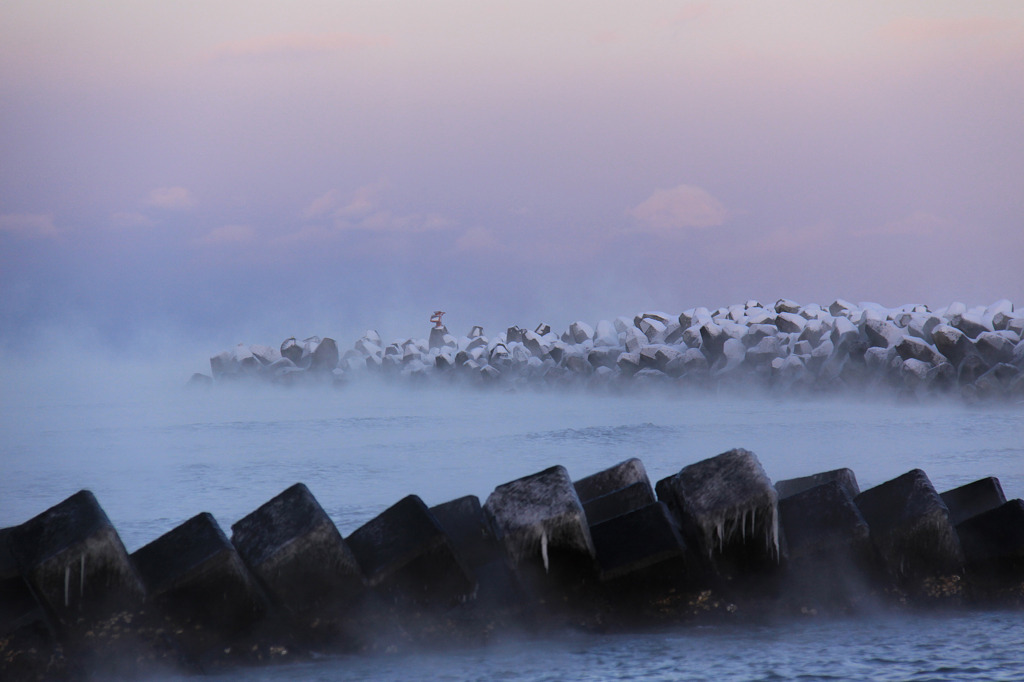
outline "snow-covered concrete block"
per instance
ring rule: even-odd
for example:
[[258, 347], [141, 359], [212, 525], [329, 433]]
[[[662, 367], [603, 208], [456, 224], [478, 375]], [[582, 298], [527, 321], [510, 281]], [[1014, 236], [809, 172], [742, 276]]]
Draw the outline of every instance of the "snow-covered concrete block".
[[721, 355], [715, 367], [716, 372], [720, 375], [729, 373], [738, 368], [742, 365], [746, 357], [747, 350], [739, 339], [729, 338], [723, 343]]
[[904, 336], [903, 331], [894, 324], [886, 320], [875, 318], [869, 318], [865, 321], [864, 328], [864, 333], [866, 338], [871, 346], [885, 348], [894, 347]]
[[784, 313], [789, 314], [799, 314], [801, 306], [794, 301], [787, 299], [778, 299], [774, 305], [774, 310], [780, 314]]
[[956, 366], [969, 354], [975, 350], [973, 344], [962, 331], [946, 324], [935, 325], [931, 332], [932, 340], [938, 352], [942, 354], [950, 363]]
[[584, 322], [580, 321], [576, 321], [569, 325], [568, 334], [573, 342], [578, 344], [595, 338], [595, 331], [591, 326]]
[[972, 354], [966, 356], [957, 366], [957, 382], [961, 385], [973, 384], [991, 368], [980, 355]]
[[849, 314], [856, 309], [856, 306], [852, 303], [843, 299], [837, 299], [828, 306], [828, 310], [834, 317], [849, 317]]
[[665, 322], [653, 317], [642, 317], [636, 326], [647, 338], [652, 343], [659, 343], [663, 341], [666, 330], [666, 326]]
[[747, 450], [736, 449], [685, 467], [677, 474], [659, 482], [656, 490], [658, 498], [674, 512], [688, 541], [714, 563], [720, 572], [730, 575], [763, 568], [778, 563], [780, 555], [776, 491], [756, 456]]
[[335, 340], [329, 337], [319, 340], [312, 349], [309, 355], [309, 370], [313, 372], [329, 372], [338, 366], [339, 358], [339, 352]]
[[214, 379], [230, 378], [247, 375], [256, 375], [263, 365], [253, 354], [245, 344], [240, 343], [231, 349], [220, 353], [210, 358], [211, 373]]
[[616, 361], [616, 365], [623, 374], [629, 375], [633, 375], [641, 369], [641, 362], [640, 353], [638, 352], [626, 352], [619, 355]]
[[584, 510], [567, 471], [560, 465], [498, 486], [486, 500], [484, 508], [502, 537], [507, 551], [514, 564], [519, 565], [525, 562], [542, 563], [545, 569], [561, 555], [593, 559], [594, 550]]
[[764, 336], [761, 340], [747, 349], [745, 358], [750, 362], [757, 365], [769, 365], [773, 359], [783, 356], [784, 351], [779, 339], [777, 336]]
[[615, 347], [619, 345], [618, 334], [613, 324], [606, 320], [602, 320], [597, 323], [593, 336], [595, 347]]
[[978, 397], [984, 399], [995, 399], [1006, 398], [1012, 383], [1021, 373], [1021, 369], [1014, 365], [1006, 363], [999, 363], [990, 368], [975, 380], [974, 384]]
[[954, 323], [951, 320], [950, 324], [961, 331], [970, 338], [975, 340], [981, 333], [994, 331], [991, 319], [985, 319], [983, 311], [968, 311], [961, 316], [959, 320]]
[[860, 331], [858, 327], [846, 317], [838, 317], [834, 319], [833, 328], [830, 337], [836, 348], [844, 351], [848, 351], [852, 344], [856, 342], [860, 339]]
[[713, 364], [722, 354], [725, 343], [730, 338], [726, 332], [719, 325], [712, 322], [707, 322], [699, 327], [700, 338], [699, 345], [701, 350], [704, 354], [710, 364]]
[[990, 367], [1000, 363], [1011, 363], [1013, 359], [1014, 346], [1021, 340], [1015, 337], [1011, 332], [982, 332], [975, 341], [975, 348]]
[[922, 339], [911, 336], [904, 336], [894, 346], [897, 352], [903, 360], [913, 359], [933, 365], [939, 364], [945, 359], [936, 349]]

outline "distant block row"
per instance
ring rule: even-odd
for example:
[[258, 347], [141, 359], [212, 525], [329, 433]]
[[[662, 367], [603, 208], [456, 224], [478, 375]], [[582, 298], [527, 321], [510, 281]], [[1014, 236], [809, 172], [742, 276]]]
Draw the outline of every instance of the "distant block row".
[[754, 386], [777, 392], [856, 390], [884, 390], [917, 396], [954, 393], [967, 399], [1024, 400], [1024, 314], [1006, 300], [973, 309], [956, 303], [934, 312], [922, 304], [887, 308], [871, 303], [855, 304], [838, 300], [824, 308], [815, 304], [803, 306], [784, 299], [768, 306], [755, 301], [713, 310], [695, 307], [677, 315], [651, 311], [590, 325], [575, 321], [559, 336], [545, 323], [531, 331], [514, 326], [489, 339], [477, 325], [465, 336], [456, 338], [444, 327], [431, 329], [428, 339], [398, 339], [386, 345], [376, 331], [369, 331], [343, 353], [331, 338], [287, 339], [279, 348], [241, 344], [210, 359], [212, 376], [194, 375], [194, 383], [253, 378], [287, 384], [324, 380], [343, 383], [366, 374], [399, 377], [420, 381], [469, 381], [478, 383], [580, 385], [606, 389], [649, 385], [701, 388]]

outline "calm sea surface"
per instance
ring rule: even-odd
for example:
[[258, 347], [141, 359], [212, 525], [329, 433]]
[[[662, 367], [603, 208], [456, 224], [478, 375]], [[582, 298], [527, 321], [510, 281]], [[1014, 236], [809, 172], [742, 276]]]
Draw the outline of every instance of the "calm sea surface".
[[[342, 390], [219, 387], [211, 391], [192, 391], [147, 380], [4, 391], [0, 404], [0, 527], [20, 523], [84, 487], [94, 491], [131, 552], [199, 512], [210, 511], [228, 532], [231, 524], [291, 484], [304, 481], [345, 535], [410, 492], [432, 505], [470, 493], [484, 499], [496, 485], [559, 463], [576, 479], [632, 456], [641, 457], [652, 481], [678, 471], [682, 466], [738, 446], [754, 451], [774, 480], [845, 466], [853, 468], [863, 489], [919, 466], [941, 491], [990, 474], [999, 477], [1008, 497], [1024, 497], [1024, 406], [972, 408], [951, 404], [903, 405], [888, 401], [771, 401], [730, 398], [615, 397], [546, 392], [505, 393], [354, 385]], [[486, 680], [503, 679], [1024, 679], [1024, 613], [986, 612], [831, 620], [811, 619], [745, 627], [694, 628], [617, 636], [574, 633], [549, 641], [518, 639], [481, 648], [383, 657], [342, 658], [235, 673], [231, 679], [289, 680], [406, 679]]]

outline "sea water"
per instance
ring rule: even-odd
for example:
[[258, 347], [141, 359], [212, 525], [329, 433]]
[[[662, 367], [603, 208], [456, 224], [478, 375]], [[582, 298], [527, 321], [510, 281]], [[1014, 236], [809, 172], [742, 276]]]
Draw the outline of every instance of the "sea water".
[[[19, 387], [0, 398], [0, 527], [20, 523], [85, 487], [94, 492], [131, 552], [201, 511], [210, 511], [228, 533], [230, 525], [296, 481], [307, 485], [345, 536], [408, 493], [416, 493], [430, 506], [470, 493], [483, 499], [499, 484], [560, 463], [577, 479], [635, 455], [644, 462], [652, 482], [696, 461], [738, 446], [754, 451], [775, 481], [840, 467], [852, 467], [863, 490], [917, 467], [924, 469], [940, 492], [987, 475], [999, 476], [1008, 497], [1024, 497], [1024, 409], [1019, 405], [968, 407], [958, 403], [903, 404], [889, 400], [764, 400], [735, 395], [591, 394], [551, 390], [495, 391], [358, 382], [340, 389], [317, 387], [216, 386], [211, 390], [187, 390], [177, 382], [151, 380], [82, 386]], [[541, 641], [524, 632], [480, 648], [427, 651], [391, 656], [340, 657], [227, 674], [228, 679], [295, 680], [396, 679], [494, 680], [633, 679], [1024, 679], [1024, 613], [974, 611], [954, 614], [865, 616], [836, 620], [813, 618], [611, 635], [571, 632]]]

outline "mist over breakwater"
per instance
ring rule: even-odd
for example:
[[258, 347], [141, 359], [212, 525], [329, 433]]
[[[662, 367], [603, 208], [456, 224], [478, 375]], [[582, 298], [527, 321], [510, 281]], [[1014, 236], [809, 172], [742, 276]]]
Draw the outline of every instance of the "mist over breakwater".
[[190, 382], [198, 387], [214, 381], [257, 379], [280, 384], [330, 382], [338, 385], [369, 376], [421, 383], [463, 383], [513, 388], [529, 386], [578, 387], [614, 392], [655, 387], [685, 391], [752, 390], [777, 395], [837, 393], [893, 394], [912, 399], [952, 395], [968, 402], [1024, 402], [1024, 316], [1008, 299], [970, 309], [958, 302], [934, 311], [919, 303], [890, 308], [868, 302], [855, 304], [838, 298], [826, 307], [781, 299], [768, 306], [754, 300], [717, 309], [691, 308], [678, 314], [650, 311], [591, 324], [577, 320], [560, 334], [543, 322], [531, 330], [513, 326], [490, 337], [477, 325], [460, 338], [449, 333], [440, 310], [434, 313], [428, 338], [405, 338], [386, 343], [376, 330], [369, 330], [349, 349], [341, 349], [334, 338], [287, 339], [278, 347], [239, 344], [210, 358], [211, 376], [196, 372]]
[[[208, 392], [129, 385], [112, 372], [109, 382], [28, 395], [29, 401], [5, 398], [2, 499], [0, 526], [17, 524], [83, 487], [93, 489], [131, 551], [205, 509], [226, 528], [295, 481], [305, 481], [343, 533], [348, 534], [404, 495], [417, 493], [431, 506], [467, 493], [485, 497], [494, 485], [561, 463], [577, 478], [635, 455], [642, 458], [653, 480], [674, 473], [678, 467], [738, 446], [753, 449], [776, 480], [843, 466], [854, 468], [865, 489], [918, 466], [926, 469], [938, 489], [948, 489], [988, 474], [1000, 477], [1008, 497], [1019, 497], [1024, 489], [1021, 413], [1012, 406], [965, 407], [952, 401], [922, 405], [830, 398], [811, 400], [753, 400], [724, 396], [695, 399], [649, 395], [609, 396], [550, 391], [510, 393], [358, 383], [341, 392], [322, 385], [297, 389], [230, 383]], [[504, 641], [479, 649], [335, 660], [240, 674], [272, 679], [394, 677], [417, 668], [470, 680], [503, 673], [522, 680], [574, 675], [629, 678], [636, 670], [673, 677], [683, 662], [665, 642], [700, 637], [702, 652], [719, 652], [735, 676], [767, 674], [769, 670], [811, 671], [815, 662], [847, 665], [851, 649], [867, 667], [840, 668], [850, 675], [937, 670], [921, 652], [934, 647], [951, 654], [944, 664], [965, 678], [1011, 677], [1020, 654], [1006, 642], [1019, 632], [1019, 619], [971, 614], [951, 618], [891, 626], [888, 615], [873, 625], [796, 623], [738, 632], [732, 627], [650, 633], [626, 638], [572, 633], [541, 646]], [[975, 650], [963, 645], [965, 632], [991, 629], [988, 663], [979, 666]], [[815, 657], [809, 641], [820, 636], [851, 639], [847, 648], [821, 648]], [[687, 674], [696, 679], [713, 675], [711, 655], [703, 653]], [[737, 636], [750, 643], [749, 656], [735, 653], [731, 644]], [[883, 641], [875, 635], [880, 622], [891, 635]], [[525, 651], [542, 652], [533, 664]]]

